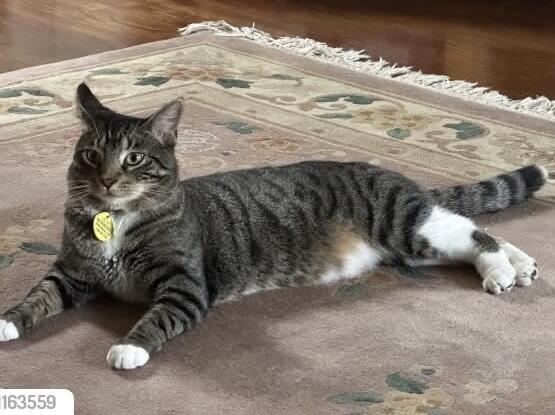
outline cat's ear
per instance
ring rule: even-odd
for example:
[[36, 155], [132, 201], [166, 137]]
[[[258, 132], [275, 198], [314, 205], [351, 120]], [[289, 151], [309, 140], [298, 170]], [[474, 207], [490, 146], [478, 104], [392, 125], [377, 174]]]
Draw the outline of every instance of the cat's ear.
[[161, 109], [146, 120], [145, 126], [153, 133], [154, 137], [166, 145], [171, 147], [175, 146], [176, 142], [178, 125], [180, 120], [183, 109], [183, 99], [177, 99], [167, 104]]
[[83, 121], [88, 125], [94, 127], [97, 114], [104, 108], [100, 102], [85, 83], [81, 83], [77, 89], [77, 104], [80, 116]]

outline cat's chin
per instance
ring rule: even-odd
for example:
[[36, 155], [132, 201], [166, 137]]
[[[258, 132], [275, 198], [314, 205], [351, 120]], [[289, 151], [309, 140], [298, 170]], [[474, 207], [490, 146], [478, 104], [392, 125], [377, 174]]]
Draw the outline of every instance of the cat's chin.
[[102, 195], [95, 195], [95, 198], [100, 201], [104, 205], [105, 205], [107, 210], [126, 210], [136, 203], [137, 198], [135, 195], [127, 196], [121, 196], [110, 194], [106, 194]]

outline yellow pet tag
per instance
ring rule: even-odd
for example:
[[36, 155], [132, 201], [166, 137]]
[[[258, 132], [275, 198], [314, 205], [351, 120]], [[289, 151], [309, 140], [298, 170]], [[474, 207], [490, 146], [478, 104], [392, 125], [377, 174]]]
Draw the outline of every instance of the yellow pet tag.
[[111, 216], [109, 212], [100, 212], [94, 216], [93, 223], [93, 230], [96, 237], [98, 239], [101, 241], [107, 241], [112, 237], [113, 233], [113, 222]]

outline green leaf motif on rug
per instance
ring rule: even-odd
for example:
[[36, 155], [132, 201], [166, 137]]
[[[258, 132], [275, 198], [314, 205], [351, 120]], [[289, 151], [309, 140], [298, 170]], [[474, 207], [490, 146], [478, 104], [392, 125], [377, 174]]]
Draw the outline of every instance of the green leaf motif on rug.
[[428, 273], [424, 271], [424, 269], [417, 267], [411, 267], [405, 266], [407, 267], [400, 267], [396, 269], [398, 274], [401, 276], [407, 277], [413, 279], [431, 279], [435, 278], [434, 275]]
[[296, 81], [295, 87], [296, 86], [301, 86], [303, 85], [302, 80], [304, 78], [295, 76], [284, 74], [273, 74], [268, 77], [268, 78], [272, 79], [281, 80], [287, 80]]
[[170, 79], [169, 77], [161, 76], [146, 76], [148, 77], [136, 78], [139, 80], [134, 84], [137, 85], [147, 85], [154, 86], [158, 87], [168, 82]]
[[214, 123], [215, 125], [224, 126], [230, 130], [231, 130], [239, 134], [250, 134], [257, 130], [261, 129], [257, 127], [240, 121], [230, 121], [228, 122], [216, 122]]
[[327, 119], [349, 119], [354, 117], [355, 116], [349, 113], [325, 113], [323, 114], [318, 114], [317, 117]]
[[12, 264], [13, 260], [11, 256], [3, 254], [0, 254], [0, 269], [3, 269], [8, 267]]
[[466, 121], [462, 121], [458, 123], [445, 124], [444, 127], [453, 129], [457, 131], [456, 137], [462, 139], [468, 139], [481, 136], [486, 132], [484, 128], [477, 124], [471, 123]]
[[397, 139], [402, 140], [410, 136], [412, 134], [411, 133], [410, 129], [404, 128], [394, 128], [387, 131], [386, 134], [391, 137]]
[[0, 90], [0, 98], [12, 98], [21, 96], [24, 93], [35, 96], [39, 96], [54, 97], [54, 94], [42, 89], [38, 88], [9, 88]]
[[338, 93], [334, 94], [325, 95], [313, 98], [313, 102], [336, 102], [343, 99], [345, 101], [350, 102], [357, 105], [368, 105], [380, 99], [366, 95], [356, 94]]
[[24, 242], [18, 247], [23, 250], [30, 253], [42, 255], [55, 255], [59, 252], [57, 248], [51, 245], [45, 243], [39, 242]]
[[408, 378], [403, 376], [398, 372], [391, 374], [386, 377], [386, 383], [391, 387], [399, 391], [408, 393], [419, 394], [423, 394], [428, 387], [428, 386], [421, 382], [414, 380]]
[[363, 291], [365, 287], [363, 283], [359, 281], [354, 283], [345, 283], [338, 285], [333, 295], [336, 297], [346, 297], [355, 296], [359, 294]]
[[372, 392], [354, 392], [348, 393], [335, 395], [328, 398], [328, 401], [333, 403], [340, 404], [349, 404], [361, 406], [369, 406], [378, 403], [382, 403], [384, 400], [382, 396], [376, 393]]
[[7, 110], [7, 111], [11, 113], [22, 114], [42, 114], [48, 112], [48, 110], [44, 109], [39, 109], [27, 107], [23, 107], [15, 106], [17, 107], [12, 107]]
[[216, 78], [216, 83], [223, 87], [227, 89], [236, 87], [237, 88], [250, 88], [250, 85], [254, 82], [250, 81], [247, 81], [238, 79], [226, 78]]
[[118, 68], [103, 68], [101, 69], [94, 70], [90, 73], [92, 74], [99, 75], [112, 75], [125, 74], [128, 72], [125, 72]]
[[10, 98], [17, 97], [21, 96], [21, 91], [19, 90], [8, 89], [4, 90], [0, 90], [0, 98]]
[[296, 77], [291, 75], [283, 74], [273, 74], [269, 77], [273, 79], [286, 80], [297, 80], [301, 79], [300, 77]]

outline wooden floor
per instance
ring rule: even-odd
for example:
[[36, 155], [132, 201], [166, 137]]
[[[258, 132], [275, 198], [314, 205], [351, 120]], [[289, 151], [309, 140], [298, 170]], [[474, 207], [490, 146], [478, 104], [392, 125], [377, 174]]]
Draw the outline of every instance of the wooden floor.
[[360, 0], [315, 0], [307, 2], [296, 0], [183, 0], [0, 0], [0, 72], [77, 57], [176, 36], [177, 28], [196, 21], [224, 19], [235, 25], [249, 25], [253, 23], [275, 35], [296, 35], [312, 37], [334, 45], [366, 50], [373, 56], [421, 69], [425, 73], [446, 74], [455, 79], [463, 79], [490, 86], [516, 98], [543, 94], [555, 99], [555, 0], [506, 0], [502, 1], [472, 0]]

